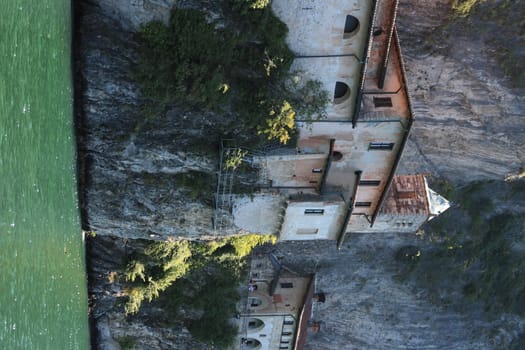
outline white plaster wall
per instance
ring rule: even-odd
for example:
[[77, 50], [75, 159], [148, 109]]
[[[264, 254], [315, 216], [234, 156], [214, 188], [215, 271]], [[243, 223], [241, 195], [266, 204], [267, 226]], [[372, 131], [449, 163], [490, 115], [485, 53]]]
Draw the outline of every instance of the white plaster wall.
[[[328, 190], [341, 191], [348, 200], [353, 194], [353, 190], [356, 177], [354, 171], [361, 170], [363, 179], [372, 179], [382, 181], [378, 187], [359, 187], [357, 201], [372, 201], [372, 206], [368, 208], [356, 208], [356, 213], [372, 214], [383, 190], [400, 148], [404, 130], [402, 124], [398, 122], [359, 122], [356, 128], [352, 129], [351, 123], [327, 122], [318, 122], [311, 125], [299, 125], [300, 135], [298, 146], [312, 152], [319, 143], [312, 143], [309, 139], [335, 139], [334, 150], [343, 154], [342, 160], [332, 162], [326, 178], [326, 186]], [[393, 150], [369, 150], [369, 142], [391, 142], [395, 144]]]
[[266, 194], [264, 195], [244, 196], [240, 195], [233, 198], [233, 209], [232, 209], [234, 225], [239, 228], [249, 232], [267, 234], [277, 234], [281, 220], [280, 217], [281, 213], [284, 209], [284, 200], [278, 195], [272, 195]]
[[297, 154], [295, 155], [271, 156], [265, 157], [268, 178], [272, 181], [272, 187], [318, 187], [320, 183], [323, 173], [312, 173], [312, 169], [321, 169], [324, 173], [324, 169], [326, 162], [327, 154]]
[[347, 232], [366, 233], [381, 233], [394, 232], [415, 233], [419, 228], [422, 225], [427, 221], [428, 217], [427, 215], [403, 215], [379, 214], [373, 227], [370, 227], [370, 223], [364, 216], [352, 215], [346, 229]]
[[[345, 205], [342, 199], [338, 202], [334, 201], [328, 202], [313, 201], [297, 202], [289, 202], [281, 229], [279, 240], [305, 240], [328, 239], [332, 240], [336, 239], [344, 218], [345, 209]], [[324, 209], [324, 214], [305, 214], [305, 209]], [[317, 233], [303, 233], [309, 230], [318, 230]]]
[[[363, 57], [367, 36], [372, 7], [372, 0], [273, 0], [272, 9], [281, 20], [288, 25], [289, 31], [287, 38], [287, 42], [292, 51], [301, 56], [322, 55], [353, 54]], [[352, 15], [358, 19], [360, 23], [356, 33], [348, 38], [343, 38], [346, 15]]]
[[[360, 82], [361, 64], [355, 57], [316, 57], [314, 58], [296, 58], [291, 66], [291, 70], [301, 81], [314, 80], [321, 82], [322, 87], [328, 94], [330, 101], [327, 106], [326, 111], [327, 120], [351, 120], [354, 110], [354, 104]], [[342, 82], [348, 85], [351, 93], [345, 97], [343, 102], [335, 103], [333, 99], [336, 82]], [[302, 116], [298, 114], [297, 119], [301, 120]]]

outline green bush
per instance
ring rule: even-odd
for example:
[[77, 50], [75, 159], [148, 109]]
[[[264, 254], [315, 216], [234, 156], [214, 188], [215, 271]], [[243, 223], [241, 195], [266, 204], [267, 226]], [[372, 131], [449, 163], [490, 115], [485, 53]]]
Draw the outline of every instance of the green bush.
[[[287, 46], [285, 40], [288, 30], [285, 24], [274, 15], [269, 6], [263, 6], [266, 1], [232, 1], [228, 21], [231, 25], [219, 29], [207, 20], [204, 11], [176, 9], [172, 11], [169, 27], [157, 22], [152, 22], [142, 27], [139, 36], [144, 46], [136, 70], [136, 77], [140, 84], [144, 95], [159, 110], [176, 103], [209, 110], [233, 112], [238, 122], [236, 132], [254, 135], [257, 127], [271, 123], [277, 116], [273, 117], [271, 111], [279, 110], [286, 102], [290, 105], [290, 110], [310, 118], [321, 117], [328, 100], [328, 95], [318, 82], [306, 82], [300, 87], [291, 83], [289, 68], [294, 56]], [[275, 138], [285, 140], [279, 136], [289, 131], [286, 125]]]
[[133, 349], [136, 343], [136, 341], [133, 337], [129, 336], [126, 336], [122, 337], [117, 339], [117, 340], [122, 350], [129, 350]]
[[255, 246], [275, 242], [275, 236], [250, 234], [250, 235], [235, 236], [208, 242], [170, 241], [151, 243], [128, 264], [125, 272], [126, 282], [125, 290], [128, 298], [125, 308], [127, 314], [138, 313], [143, 302], [160, 298], [161, 306], [175, 319], [180, 308], [202, 310], [202, 315], [197, 319], [190, 318], [182, 320], [196, 339], [224, 348], [231, 344], [236, 334], [236, 329], [230, 322], [236, 313], [236, 304], [240, 298], [237, 290], [246, 271], [246, 258]]

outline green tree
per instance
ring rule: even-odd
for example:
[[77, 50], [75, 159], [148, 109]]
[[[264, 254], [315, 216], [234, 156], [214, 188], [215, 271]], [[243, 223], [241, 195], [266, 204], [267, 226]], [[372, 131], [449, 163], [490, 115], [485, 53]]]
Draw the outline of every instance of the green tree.
[[290, 134], [293, 130], [295, 125], [295, 112], [292, 107], [287, 101], [283, 101], [283, 103], [277, 113], [273, 108], [269, 113], [270, 117], [266, 121], [266, 126], [260, 127], [258, 133], [266, 135], [268, 140], [273, 140], [275, 139], [284, 144], [287, 144], [290, 139]]

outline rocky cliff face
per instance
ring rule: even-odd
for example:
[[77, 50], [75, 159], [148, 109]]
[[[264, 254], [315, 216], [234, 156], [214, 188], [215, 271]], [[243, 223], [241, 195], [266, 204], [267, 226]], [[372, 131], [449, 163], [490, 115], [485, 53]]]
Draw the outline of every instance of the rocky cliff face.
[[[96, 231], [99, 237], [90, 241], [88, 254], [92, 315], [96, 326], [95, 349], [120, 349], [131, 336], [135, 349], [205, 349], [206, 345], [195, 342], [182, 325], [164, 328], [154, 321], [158, 312], [153, 305], [134, 318], [125, 318], [118, 298], [122, 293], [122, 285], [110, 282], [111, 272], [121, 269], [129, 253], [141, 245], [132, 238], [163, 239], [170, 237], [192, 238], [213, 237], [211, 198], [193, 194], [187, 183], [196, 174], [214, 174], [219, 134], [231, 123], [226, 116], [174, 108], [164, 113], [162, 118], [149, 118], [131, 71], [140, 47], [132, 32], [151, 19], [167, 20], [169, 9], [175, 1], [88, 0], [77, 3], [76, 94], [82, 208], [85, 228]], [[513, 86], [511, 80], [503, 75], [501, 59], [492, 45], [494, 40], [506, 40], [509, 31], [488, 30], [490, 35], [475, 28], [490, 28], [479, 18], [451, 21], [450, 0], [402, 0], [399, 8], [398, 28], [403, 48], [416, 122], [400, 168], [401, 172], [426, 172], [461, 184], [477, 179], [500, 179], [519, 170], [525, 164], [523, 88]], [[393, 259], [400, 248], [413, 244], [432, 251], [432, 244], [414, 236], [387, 234], [371, 236], [351, 236], [340, 253], [331, 245], [287, 243], [276, 248], [289, 264], [299, 270], [318, 273], [318, 288], [328, 294], [328, 302], [314, 306], [315, 315], [322, 323], [322, 332], [310, 336], [307, 349], [392, 349], [457, 348], [472, 349], [507, 348], [516, 343], [525, 326], [522, 318], [503, 313], [493, 320], [481, 311], [481, 305], [470, 304], [462, 310], [452, 308], [445, 302], [433, 300], [426, 289], [413, 283], [400, 283], [397, 277], [404, 266]], [[204, 8], [215, 14], [221, 1], [176, 1], [177, 6]], [[514, 2], [517, 17], [524, 7]]]
[[[469, 18], [453, 18], [450, 1], [446, 0], [432, 1], [407, 1], [400, 1], [398, 20], [398, 29], [407, 70], [407, 77], [416, 119], [400, 170], [404, 172], [426, 172], [449, 179], [456, 183], [464, 183], [481, 179], [501, 179], [510, 174], [518, 173], [525, 164], [524, 129], [525, 105], [523, 77], [513, 81], [511, 76], [505, 76], [505, 63], [507, 59], [517, 64], [525, 56], [524, 52], [512, 53], [498, 43], [507, 42], [518, 47], [525, 45], [525, 37], [518, 27], [512, 26], [505, 18], [519, 19], [525, 12], [525, 5], [513, 1], [510, 9], [501, 8], [494, 4], [490, 7], [484, 6], [473, 12]], [[511, 69], [507, 69], [508, 74], [519, 74]], [[503, 50], [507, 50], [507, 57], [501, 57]]]
[[136, 84], [133, 79], [133, 68], [139, 47], [132, 32], [126, 31], [120, 23], [105, 14], [109, 4], [101, 0], [100, 5], [83, 2], [77, 5], [77, 49], [76, 53], [77, 123], [81, 172], [81, 199], [85, 228], [101, 234], [133, 238], [199, 237], [212, 234], [211, 192], [205, 197], [191, 194], [192, 190], [199, 193], [197, 178], [207, 176], [212, 184], [217, 161], [218, 125], [229, 127], [223, 116], [200, 111], [189, 111], [176, 108], [161, 112], [159, 117], [153, 116], [142, 101]]

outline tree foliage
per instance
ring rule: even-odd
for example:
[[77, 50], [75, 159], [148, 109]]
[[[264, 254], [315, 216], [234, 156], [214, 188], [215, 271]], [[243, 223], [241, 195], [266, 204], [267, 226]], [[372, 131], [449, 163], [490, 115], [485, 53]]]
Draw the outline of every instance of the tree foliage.
[[[286, 136], [294, 127], [293, 123], [282, 123], [278, 109], [286, 105], [290, 116], [293, 111], [309, 118], [321, 116], [329, 97], [318, 82], [306, 82], [300, 86], [292, 82], [289, 70], [294, 55], [287, 46], [285, 40], [288, 29], [272, 12], [268, 0], [231, 0], [231, 12], [226, 11], [228, 18], [222, 20], [230, 25], [217, 26], [206, 18], [206, 13], [195, 10], [173, 9], [168, 27], [159, 22], [152, 22], [142, 27], [139, 36], [144, 45], [135, 74], [145, 96], [156, 106], [167, 106], [178, 102], [192, 107], [231, 112], [238, 120], [236, 133], [257, 134], [256, 130], [262, 126], [273, 129], [278, 134], [273, 138], [287, 142], [290, 138]], [[262, 132], [267, 137], [274, 134]], [[277, 130], [280, 125], [283, 129]]]
[[228, 347], [235, 337], [236, 328], [230, 321], [236, 313], [236, 304], [239, 300], [238, 287], [246, 271], [246, 258], [257, 245], [276, 242], [275, 236], [267, 235], [250, 234], [230, 237], [219, 240], [204, 242], [174, 241], [156, 242], [147, 246], [144, 251], [128, 264], [124, 275], [126, 279], [126, 293], [128, 300], [124, 308], [128, 315], [138, 313], [144, 301], [150, 302], [160, 297], [161, 306], [172, 319], [177, 319], [179, 309], [203, 310], [198, 319], [192, 318], [182, 319], [191, 333], [198, 339], [222, 348]]
[[293, 131], [295, 123], [295, 112], [292, 108], [288, 101], [285, 100], [280, 108], [277, 112], [273, 109], [269, 111], [270, 118], [266, 119], [266, 127], [260, 127], [258, 133], [266, 135], [268, 140], [279, 140], [283, 144], [287, 144], [290, 139], [290, 133]]

